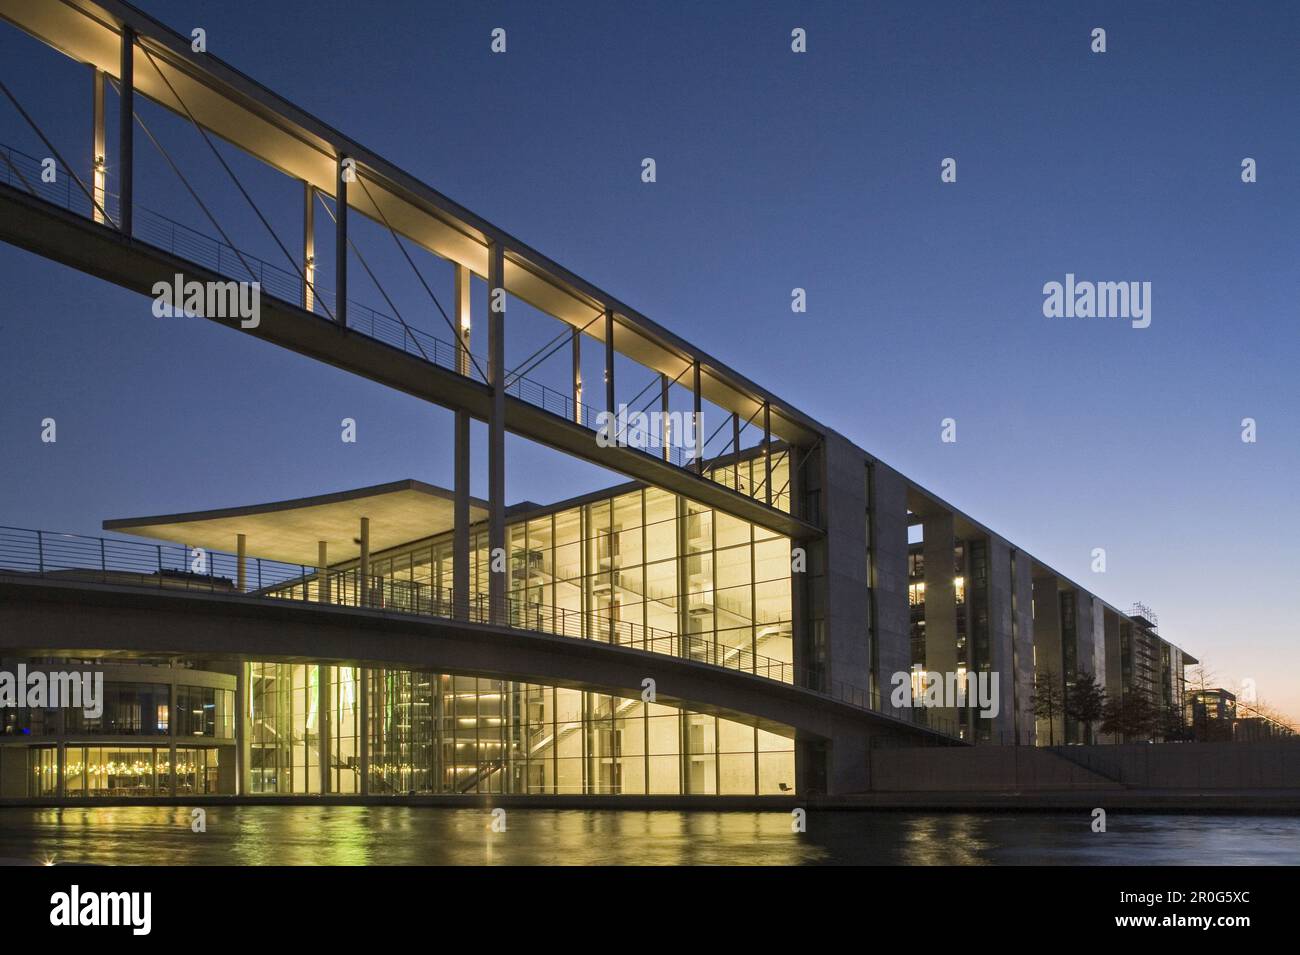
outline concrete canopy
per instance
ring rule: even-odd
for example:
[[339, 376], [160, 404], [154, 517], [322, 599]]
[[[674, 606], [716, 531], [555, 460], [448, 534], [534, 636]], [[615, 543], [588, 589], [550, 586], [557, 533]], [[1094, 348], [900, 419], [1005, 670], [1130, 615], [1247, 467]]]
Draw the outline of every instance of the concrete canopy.
[[[234, 551], [239, 533], [246, 536], [247, 553], [261, 558], [314, 567], [317, 561], [319, 541], [327, 542], [329, 563], [334, 564], [359, 558], [360, 518], [370, 520], [370, 549], [373, 553], [453, 529], [453, 493], [445, 489], [409, 479], [388, 484], [278, 502], [159, 516], [105, 520], [104, 529], [170, 541], [217, 551]], [[472, 498], [470, 504], [470, 523], [486, 520], [486, 503]]]

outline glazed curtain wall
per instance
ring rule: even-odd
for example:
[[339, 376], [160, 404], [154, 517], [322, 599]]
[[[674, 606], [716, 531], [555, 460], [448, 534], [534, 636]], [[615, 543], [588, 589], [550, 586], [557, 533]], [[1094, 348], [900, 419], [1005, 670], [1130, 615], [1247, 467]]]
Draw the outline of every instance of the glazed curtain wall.
[[[148, 796], [170, 796], [172, 767], [168, 747], [131, 746], [88, 746], [71, 744], [65, 747], [65, 798]], [[231, 757], [231, 753], [214, 748], [176, 747], [176, 796], [220, 794], [220, 762]], [[57, 795], [57, 749], [43, 745], [28, 751], [30, 776], [28, 794], [35, 797], [51, 797]]]
[[[790, 539], [661, 490], [648, 488], [508, 524], [509, 584], [515, 624], [597, 640], [640, 642], [651, 627], [651, 636], [689, 636], [682, 651], [787, 681], [793, 680]], [[449, 534], [376, 555], [368, 565], [374, 593], [396, 609], [429, 609], [452, 592], [452, 547]], [[471, 599], [485, 600], [489, 572], [486, 533], [471, 535]], [[355, 561], [331, 573], [331, 601], [355, 604], [358, 588]], [[293, 599], [319, 599], [315, 581], [279, 589], [276, 594]]]
[[655, 704], [569, 689], [403, 670], [250, 663], [250, 791], [262, 793], [318, 793], [321, 714], [312, 701], [323, 677], [327, 687], [326, 756], [332, 793], [358, 793], [362, 769], [359, 733], [364, 681], [371, 793], [692, 794], [775, 794], [795, 791], [793, 740], [735, 722]]

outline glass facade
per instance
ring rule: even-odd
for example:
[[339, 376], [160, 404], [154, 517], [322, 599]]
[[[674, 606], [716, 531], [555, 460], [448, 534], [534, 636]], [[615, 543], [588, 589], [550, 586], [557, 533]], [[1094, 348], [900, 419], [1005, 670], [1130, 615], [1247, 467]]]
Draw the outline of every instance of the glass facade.
[[330, 792], [359, 793], [362, 768], [359, 729], [365, 736], [372, 794], [461, 793], [592, 794], [775, 794], [795, 791], [793, 739], [733, 721], [639, 700], [542, 685], [396, 669], [369, 669], [258, 662], [249, 664], [250, 712], [250, 792], [310, 794], [320, 792], [320, 714], [311, 699], [325, 679], [328, 700], [325, 736]]
[[[786, 537], [656, 488], [637, 488], [614, 496], [536, 512], [507, 523], [511, 624], [574, 637], [629, 644], [754, 672], [775, 679], [793, 682], [791, 544]], [[450, 616], [453, 586], [451, 534], [442, 534], [371, 556], [366, 585], [371, 604], [399, 610]], [[470, 591], [472, 604], [485, 619], [489, 572], [486, 531], [480, 524], [471, 534]], [[360, 598], [359, 569], [355, 560], [330, 569], [328, 583], [329, 602], [355, 604]], [[290, 599], [320, 600], [324, 588], [314, 577], [275, 589], [274, 595]]]
[[[151, 796], [170, 795], [172, 771], [169, 748], [133, 745], [111, 746], [70, 745], [66, 746], [64, 772], [65, 798]], [[176, 747], [176, 796], [220, 794], [220, 765], [223, 753], [217, 748]], [[30, 778], [29, 796], [52, 797], [57, 795], [58, 775], [58, 753], [55, 746], [40, 746], [28, 750]]]

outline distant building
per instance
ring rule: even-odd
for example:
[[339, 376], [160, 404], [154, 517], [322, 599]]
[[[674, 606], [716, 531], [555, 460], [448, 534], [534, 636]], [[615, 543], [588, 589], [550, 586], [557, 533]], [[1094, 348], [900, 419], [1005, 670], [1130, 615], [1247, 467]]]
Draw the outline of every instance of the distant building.
[[1189, 691], [1187, 695], [1190, 728], [1196, 740], [1202, 742], [1220, 742], [1233, 740], [1237, 711], [1236, 695], [1223, 688], [1208, 688]]

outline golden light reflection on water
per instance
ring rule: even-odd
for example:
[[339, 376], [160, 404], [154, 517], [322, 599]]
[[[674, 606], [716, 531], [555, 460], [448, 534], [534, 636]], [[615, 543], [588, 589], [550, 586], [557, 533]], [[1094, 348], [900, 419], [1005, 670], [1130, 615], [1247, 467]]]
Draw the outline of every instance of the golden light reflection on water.
[[747, 812], [507, 809], [504, 832], [492, 829], [491, 807], [457, 808], [378, 806], [217, 806], [207, 807], [207, 832], [192, 833], [190, 807], [95, 807], [51, 809], [0, 808], [0, 859], [110, 865], [645, 865], [954, 864], [1029, 863], [1046, 864], [1129, 863], [1296, 864], [1300, 859], [1300, 819], [1281, 817], [1133, 816], [1113, 821], [1105, 838], [1091, 831], [1087, 814], [1010, 814], [851, 812], [809, 812], [806, 833], [793, 833], [788, 811]]

